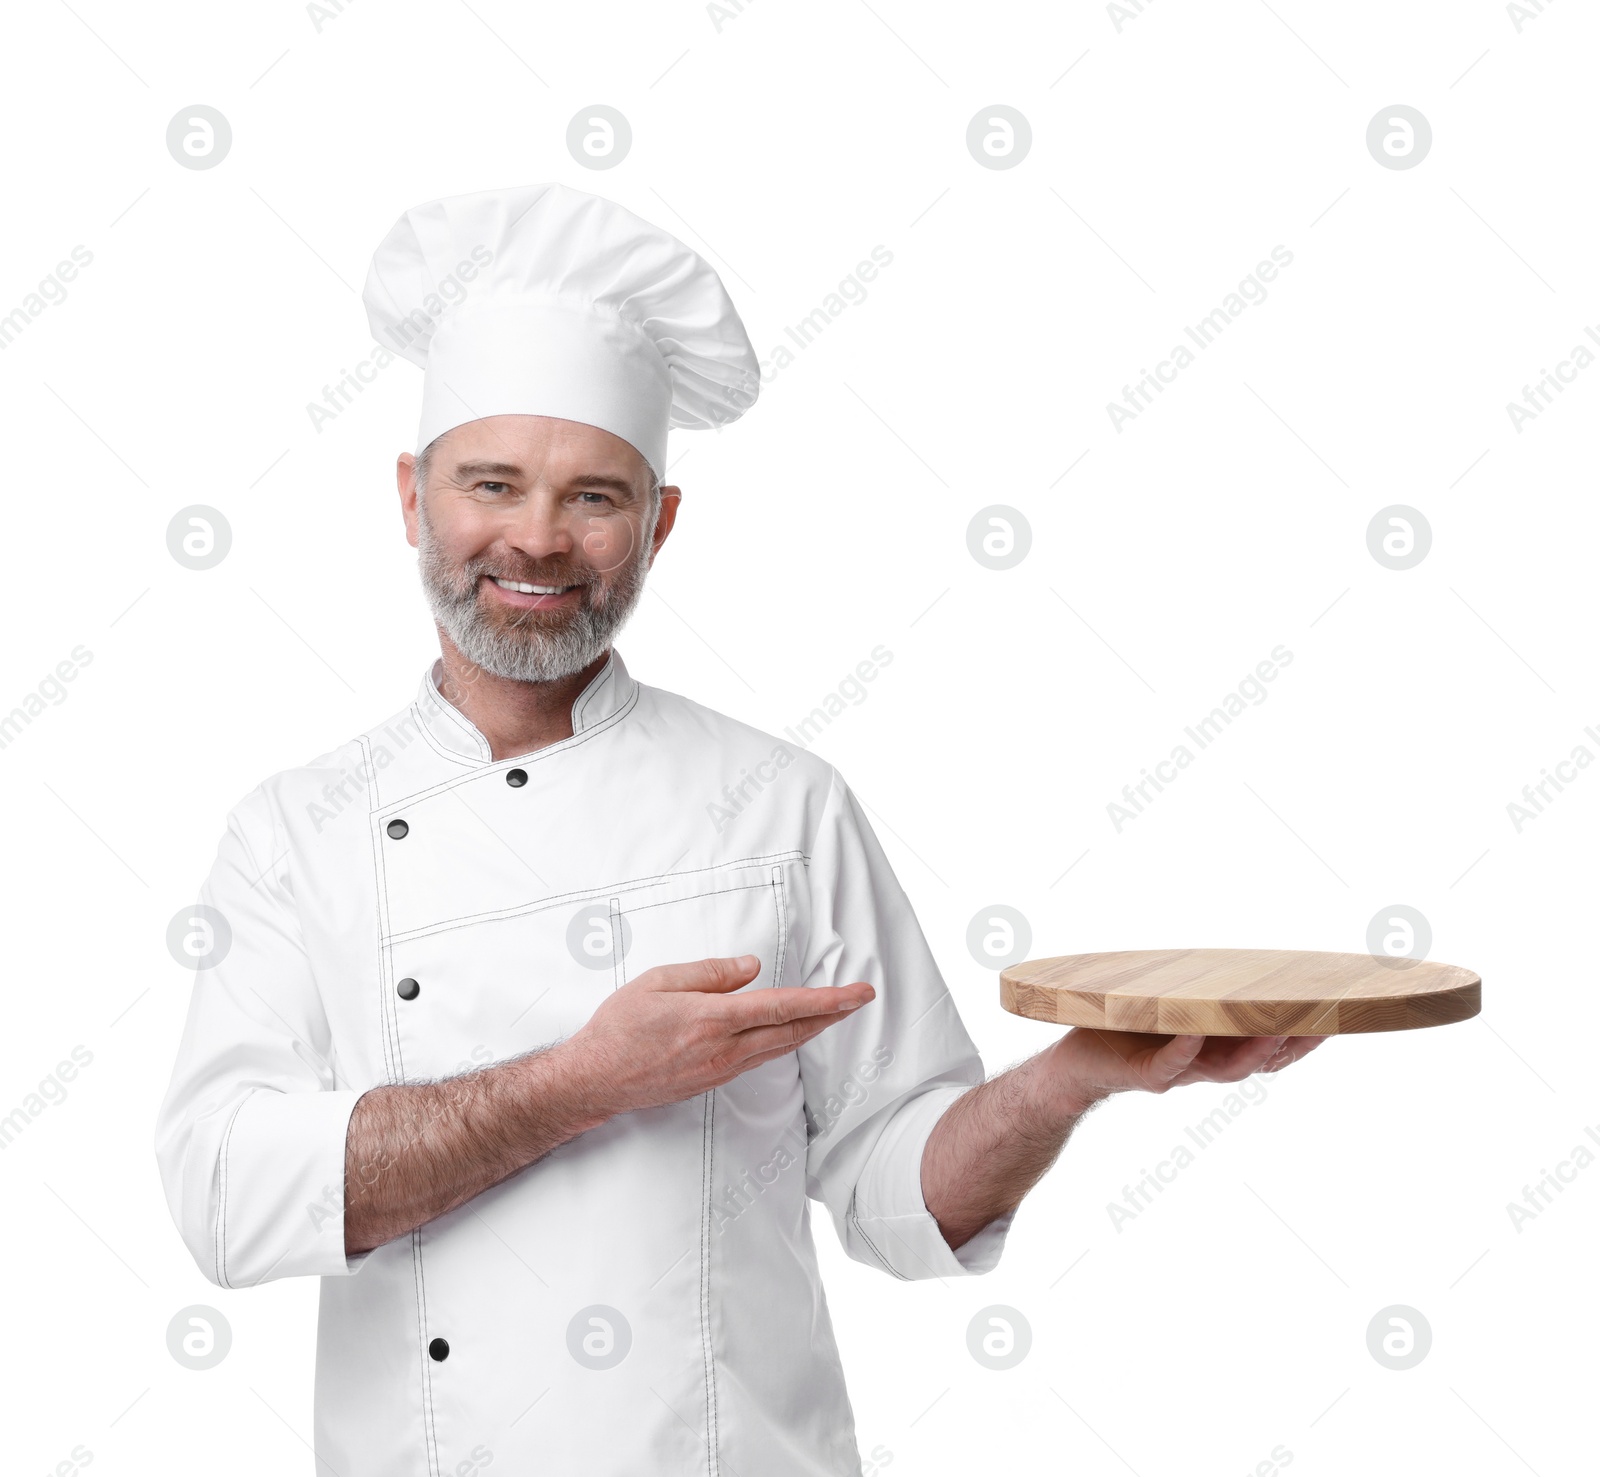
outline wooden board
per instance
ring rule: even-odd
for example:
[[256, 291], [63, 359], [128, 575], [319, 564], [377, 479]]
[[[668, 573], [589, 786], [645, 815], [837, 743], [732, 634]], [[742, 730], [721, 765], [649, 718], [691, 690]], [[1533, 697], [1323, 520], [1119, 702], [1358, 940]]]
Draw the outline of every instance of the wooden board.
[[1000, 971], [1000, 1004], [1011, 1013], [1057, 1024], [1162, 1034], [1251, 1035], [1325, 1035], [1417, 1029], [1468, 1019], [1480, 1011], [1481, 980], [1470, 970], [1449, 964], [1327, 952], [1233, 949], [1170, 949], [1072, 955], [1022, 962]]

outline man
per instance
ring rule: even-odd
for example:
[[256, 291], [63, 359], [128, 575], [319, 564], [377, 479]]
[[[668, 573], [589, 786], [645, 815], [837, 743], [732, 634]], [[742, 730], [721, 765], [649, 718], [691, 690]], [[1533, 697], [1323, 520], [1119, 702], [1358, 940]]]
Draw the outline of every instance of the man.
[[[674, 526], [682, 491], [662, 483], [668, 427], [727, 425], [756, 399], [752, 348], [715, 272], [680, 242], [608, 202], [555, 185], [439, 200], [406, 213], [377, 252], [365, 291], [374, 332], [426, 367], [419, 449], [397, 463], [401, 505], [442, 649], [411, 707], [324, 757], [270, 779], [235, 808], [201, 899], [232, 944], [200, 975], [157, 1133], [158, 1160], [174, 1217], [206, 1278], [225, 1287], [320, 1275], [315, 1451], [341, 1477], [436, 1477], [470, 1472], [842, 1477], [860, 1470], [850, 1409], [809, 1230], [807, 1196], [825, 1204], [848, 1255], [904, 1279], [982, 1274], [996, 1264], [1017, 1207], [1091, 1104], [1116, 1091], [1239, 1079], [1303, 1055], [1311, 1040], [1172, 1038], [1078, 1031], [989, 1083], [914, 916], [851, 790], [823, 759], [632, 677], [612, 643]], [[730, 791], [741, 798], [732, 823], [708, 819]]]

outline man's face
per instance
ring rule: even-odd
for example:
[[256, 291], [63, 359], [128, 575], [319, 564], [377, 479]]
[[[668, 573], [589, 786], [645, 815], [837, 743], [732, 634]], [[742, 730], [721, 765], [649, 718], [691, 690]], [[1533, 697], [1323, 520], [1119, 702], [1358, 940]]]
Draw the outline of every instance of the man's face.
[[679, 489], [662, 488], [658, 515], [649, 466], [631, 445], [608, 432], [581, 423], [531, 415], [502, 415], [467, 423], [444, 434], [432, 444], [424, 488], [416, 489], [413, 457], [401, 455], [398, 471], [409, 541], [419, 549], [422, 580], [436, 621], [465, 659], [495, 676], [521, 681], [551, 681], [577, 673], [601, 656], [638, 601], [649, 566], [675, 520]]

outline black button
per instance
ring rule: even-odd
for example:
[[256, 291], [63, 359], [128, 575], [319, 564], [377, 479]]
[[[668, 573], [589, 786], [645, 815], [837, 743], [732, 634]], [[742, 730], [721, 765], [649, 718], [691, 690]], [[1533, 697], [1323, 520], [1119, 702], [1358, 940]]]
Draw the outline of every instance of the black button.
[[528, 777], [526, 770], [519, 768], [513, 768], [506, 772], [505, 778], [508, 785], [514, 788], [523, 787], [527, 782]]
[[397, 993], [401, 999], [409, 1001], [415, 999], [420, 993], [420, 985], [416, 979], [408, 977], [398, 982]]
[[436, 1361], [444, 1361], [449, 1355], [449, 1344], [444, 1338], [434, 1338], [427, 1347], [431, 1358]]
[[386, 829], [390, 838], [398, 840], [402, 839], [408, 834], [409, 826], [405, 820], [397, 818], [389, 822]]

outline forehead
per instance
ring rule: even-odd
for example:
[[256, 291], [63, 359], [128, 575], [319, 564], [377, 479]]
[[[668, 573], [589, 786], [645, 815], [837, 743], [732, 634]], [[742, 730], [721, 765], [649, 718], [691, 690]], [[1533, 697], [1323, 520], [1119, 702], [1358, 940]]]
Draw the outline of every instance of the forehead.
[[433, 459], [447, 471], [462, 463], [490, 463], [500, 468], [504, 476], [516, 475], [558, 482], [584, 476], [615, 478], [646, 489], [651, 478], [647, 462], [631, 444], [610, 432], [585, 423], [536, 415], [500, 415], [472, 421], [452, 429], [441, 437]]

